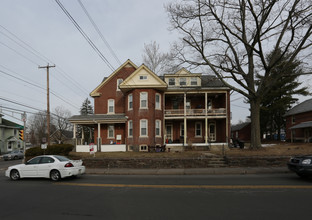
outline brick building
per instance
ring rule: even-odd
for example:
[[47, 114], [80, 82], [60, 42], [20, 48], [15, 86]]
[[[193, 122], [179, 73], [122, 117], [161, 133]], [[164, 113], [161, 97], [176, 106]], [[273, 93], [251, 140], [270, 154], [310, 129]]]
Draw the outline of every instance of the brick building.
[[[143, 64], [138, 67], [128, 60], [115, 71], [101, 82], [90, 94], [94, 99], [94, 115], [77, 115], [70, 118], [70, 122], [74, 124], [74, 132], [77, 125], [90, 126], [95, 128], [95, 138], [98, 151], [147, 151], [151, 147], [162, 147], [166, 145], [166, 149], [181, 150], [188, 146], [221, 146], [228, 145], [230, 134], [230, 89], [224, 86], [222, 82], [213, 76], [191, 73], [183, 68], [175, 74], [166, 74], [159, 76], [154, 73]], [[88, 151], [82, 146], [77, 146], [77, 151]]]
[[288, 111], [284, 116], [286, 119], [286, 139], [291, 141], [292, 142], [300, 141], [303, 142], [312, 142], [312, 99], [309, 99], [297, 105]]

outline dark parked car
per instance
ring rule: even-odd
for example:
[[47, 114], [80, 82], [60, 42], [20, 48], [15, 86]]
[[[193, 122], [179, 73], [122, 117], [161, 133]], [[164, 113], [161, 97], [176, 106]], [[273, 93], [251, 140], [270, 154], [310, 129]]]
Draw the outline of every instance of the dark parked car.
[[312, 176], [312, 156], [300, 156], [296, 157], [292, 157], [288, 163], [287, 162], [288, 169], [294, 172], [299, 176], [301, 177]]
[[22, 150], [15, 150], [7, 154], [4, 154], [3, 157], [4, 160], [22, 159], [24, 156], [24, 154]]

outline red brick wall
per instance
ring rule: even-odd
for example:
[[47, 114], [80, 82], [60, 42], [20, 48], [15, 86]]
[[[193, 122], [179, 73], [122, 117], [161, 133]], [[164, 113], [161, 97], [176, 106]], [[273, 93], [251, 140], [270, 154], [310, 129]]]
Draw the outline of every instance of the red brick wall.
[[124, 80], [136, 70], [134, 67], [124, 67], [117, 73], [97, 91], [102, 94], [98, 97], [94, 97], [94, 110], [95, 114], [107, 114], [108, 108], [108, 100], [110, 99], [114, 99], [115, 101], [115, 113], [124, 113], [125, 111], [124, 101], [125, 102], [123, 93], [121, 91], [117, 91], [117, 79], [122, 79]]
[[[291, 138], [291, 131], [290, 127], [294, 126], [303, 122], [310, 121], [312, 121], [312, 111], [308, 112], [298, 114], [291, 116], [286, 117], [286, 140], [290, 140]], [[296, 129], [295, 133], [295, 137], [299, 137], [300, 138], [304, 137], [304, 130], [302, 129]], [[292, 123], [293, 117], [295, 117], [295, 123]]]
[[[163, 99], [163, 92], [158, 91], [154, 89], [135, 89], [129, 92], [128, 91], [125, 101], [124, 105], [126, 109], [126, 116], [128, 117], [128, 121], [131, 120], [133, 121], [133, 137], [127, 138], [127, 144], [133, 146], [146, 145], [148, 146], [163, 145], [163, 105], [162, 107]], [[140, 137], [140, 119], [144, 119], [148, 120], [148, 137]], [[140, 92], [148, 92], [148, 109], [140, 109]], [[155, 137], [155, 120], [161, 120], [161, 137]], [[161, 110], [155, 108], [155, 99], [156, 93], [161, 94]], [[133, 110], [128, 110], [128, 97], [129, 93], [133, 95]], [[126, 132], [128, 136], [128, 123], [126, 126]]]

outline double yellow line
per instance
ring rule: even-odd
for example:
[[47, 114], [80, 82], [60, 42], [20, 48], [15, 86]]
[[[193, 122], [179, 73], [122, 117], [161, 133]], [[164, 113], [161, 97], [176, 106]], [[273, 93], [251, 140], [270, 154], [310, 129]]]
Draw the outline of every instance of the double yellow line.
[[131, 184], [104, 184], [82, 183], [64, 183], [60, 182], [54, 184], [58, 185], [71, 186], [93, 187], [119, 188], [159, 188], [178, 189], [312, 189], [312, 185], [153, 185]]

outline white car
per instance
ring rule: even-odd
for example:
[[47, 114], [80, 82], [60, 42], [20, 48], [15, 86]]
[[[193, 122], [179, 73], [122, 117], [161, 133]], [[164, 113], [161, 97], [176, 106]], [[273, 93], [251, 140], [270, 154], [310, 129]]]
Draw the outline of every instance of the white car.
[[21, 178], [51, 178], [51, 180], [56, 181], [60, 180], [62, 178], [73, 176], [81, 175], [85, 173], [85, 166], [82, 165], [82, 160], [71, 160], [66, 157], [57, 155], [41, 155], [43, 156], [38, 156], [31, 159], [24, 164], [20, 164], [8, 167], [4, 175], [12, 179], [13, 180], [17, 180]]

